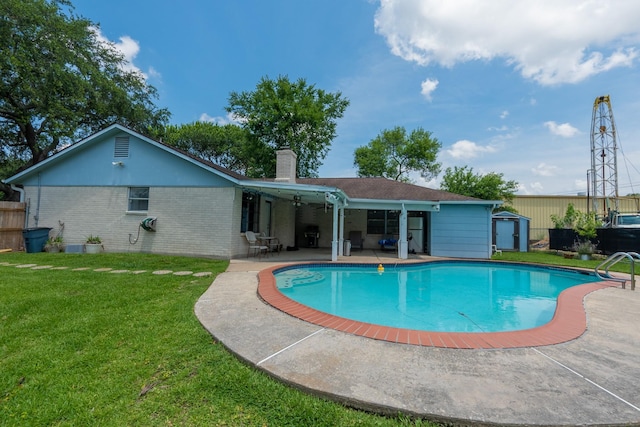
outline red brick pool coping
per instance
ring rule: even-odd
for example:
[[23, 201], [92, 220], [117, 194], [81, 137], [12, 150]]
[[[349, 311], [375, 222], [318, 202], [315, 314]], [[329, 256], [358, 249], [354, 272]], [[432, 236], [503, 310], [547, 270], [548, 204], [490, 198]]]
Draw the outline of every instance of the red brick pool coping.
[[596, 290], [618, 286], [613, 282], [597, 282], [574, 286], [562, 292], [559, 296], [555, 313], [551, 321], [539, 327], [524, 330], [504, 332], [476, 333], [436, 332], [402, 329], [361, 322], [336, 316], [313, 309], [288, 298], [278, 290], [273, 272], [284, 266], [274, 266], [258, 272], [258, 294], [266, 302], [275, 308], [292, 316], [316, 325], [364, 337], [397, 343], [433, 347], [459, 349], [499, 349], [543, 346], [563, 343], [578, 338], [586, 331], [587, 321], [583, 301], [586, 295]]

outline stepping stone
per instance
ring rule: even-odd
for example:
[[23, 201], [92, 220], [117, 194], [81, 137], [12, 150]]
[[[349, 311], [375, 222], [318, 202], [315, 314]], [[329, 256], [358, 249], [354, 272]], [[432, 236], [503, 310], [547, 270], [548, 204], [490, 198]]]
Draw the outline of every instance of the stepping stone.
[[19, 264], [14, 266], [17, 268], [32, 268], [38, 265], [36, 264]]
[[76, 268], [71, 271], [85, 271], [91, 269], [87, 267], [79, 267], [81, 268]]
[[144, 273], [148, 270], [135, 270], [137, 271], [133, 271], [130, 273], [135, 274], [139, 274]]
[[70, 267], [63, 266], [59, 266], [57, 267], [53, 267], [52, 270], [65, 270], [69, 268]]
[[99, 268], [94, 270], [96, 272], [105, 272], [113, 270], [112, 268]]
[[192, 276], [197, 277], [204, 277], [209, 276], [213, 273], [209, 272], [198, 272], [200, 273], [196, 273]]
[[179, 272], [174, 272], [173, 275], [180, 276], [185, 276], [193, 274], [193, 272], [191, 271], [177, 271]]
[[127, 273], [130, 271], [128, 270], [113, 270], [111, 271], [110, 272], [110, 273], [117, 274]]
[[37, 270], [42, 269], [50, 269], [54, 266], [48, 265], [42, 265], [40, 266], [36, 266], [31, 269]]
[[158, 271], [153, 271], [152, 274], [159, 275], [163, 275], [170, 274], [173, 272], [170, 270], [156, 270]]

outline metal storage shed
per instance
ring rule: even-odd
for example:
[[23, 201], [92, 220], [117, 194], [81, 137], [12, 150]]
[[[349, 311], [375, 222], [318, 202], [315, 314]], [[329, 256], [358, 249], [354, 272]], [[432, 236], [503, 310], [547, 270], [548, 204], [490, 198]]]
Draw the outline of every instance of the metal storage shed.
[[530, 218], [505, 211], [492, 214], [492, 241], [497, 250], [510, 251], [528, 252], [529, 245], [530, 223]]

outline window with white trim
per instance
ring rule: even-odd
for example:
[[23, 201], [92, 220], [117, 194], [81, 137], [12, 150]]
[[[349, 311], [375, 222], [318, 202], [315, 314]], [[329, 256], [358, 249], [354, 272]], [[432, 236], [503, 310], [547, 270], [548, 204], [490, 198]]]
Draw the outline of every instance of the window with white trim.
[[129, 187], [128, 202], [128, 211], [135, 212], [144, 212], [148, 211], [149, 201], [149, 187]]

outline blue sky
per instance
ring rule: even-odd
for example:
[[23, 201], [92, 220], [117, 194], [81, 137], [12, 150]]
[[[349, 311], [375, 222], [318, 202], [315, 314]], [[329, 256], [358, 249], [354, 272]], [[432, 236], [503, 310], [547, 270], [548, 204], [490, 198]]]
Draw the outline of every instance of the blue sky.
[[[230, 91], [253, 91], [262, 76], [288, 75], [290, 79], [306, 78], [307, 82], [330, 92], [340, 91], [351, 103], [338, 125], [338, 135], [320, 171], [320, 177], [354, 177], [353, 150], [367, 143], [385, 129], [403, 126], [409, 131], [422, 126], [443, 144], [438, 159], [444, 167], [469, 166], [477, 173], [497, 172], [520, 183], [519, 194], [574, 194], [587, 191], [587, 170], [591, 167], [590, 142], [593, 103], [597, 96], [610, 95], [617, 130], [619, 187], [621, 195], [640, 191], [640, 56], [640, 1], [540, 0], [531, 3], [506, 0], [237, 0], [233, 1], [185, 0], [180, 2], [161, 0], [110, 1], [74, 0], [75, 12], [100, 24], [101, 36], [115, 43], [130, 61], [161, 94], [157, 104], [171, 110], [173, 125], [202, 120], [224, 123], [231, 121], [224, 110]], [[414, 175], [415, 183], [438, 188], [442, 174], [428, 183]]]

